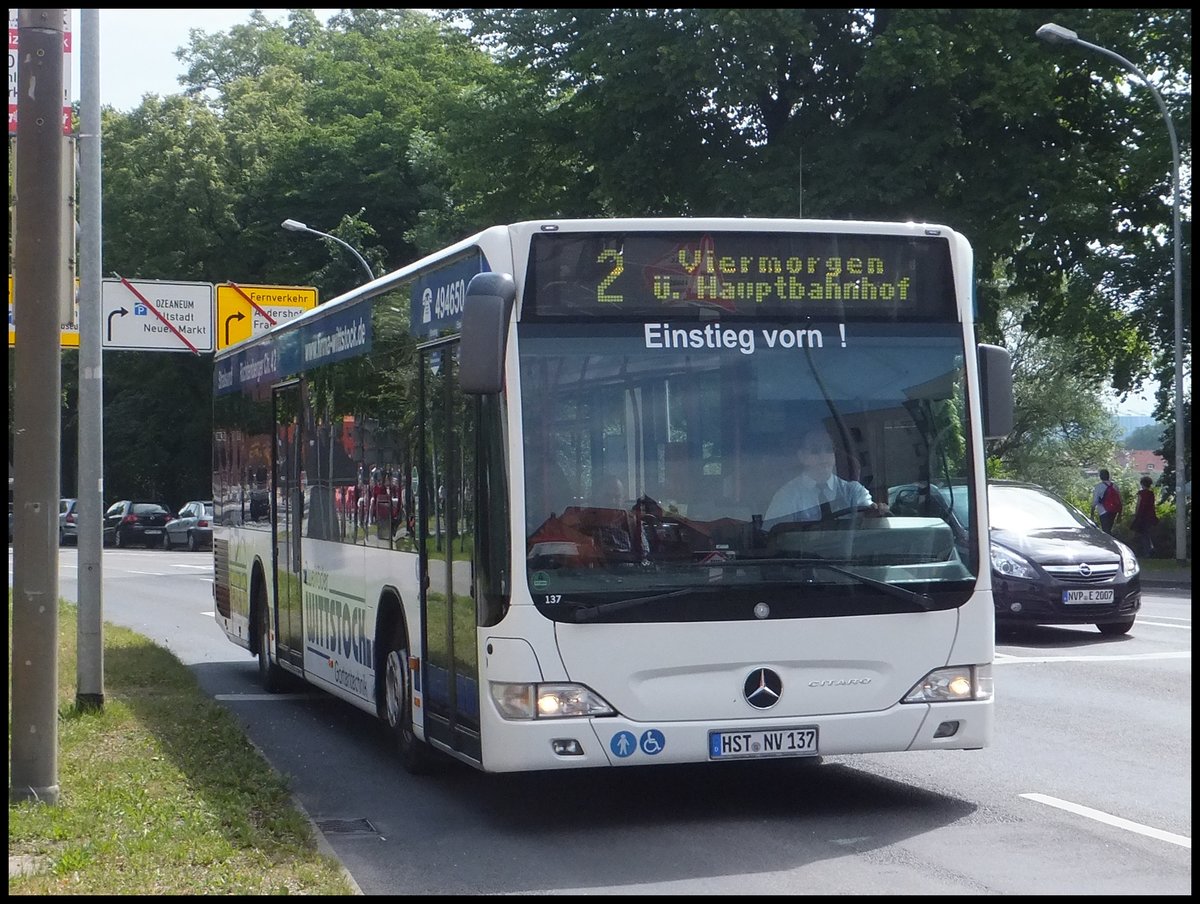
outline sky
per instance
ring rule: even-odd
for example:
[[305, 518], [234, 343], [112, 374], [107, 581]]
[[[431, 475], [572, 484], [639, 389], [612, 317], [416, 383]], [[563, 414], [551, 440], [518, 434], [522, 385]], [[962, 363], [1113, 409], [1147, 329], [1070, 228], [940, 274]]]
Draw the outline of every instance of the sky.
[[[198, 28], [208, 32], [227, 31], [231, 26], [246, 23], [253, 9], [225, 9], [145, 10], [100, 9], [100, 102], [125, 112], [136, 108], [146, 93], [162, 95], [178, 93], [181, 89], [177, 80], [185, 69], [172, 53], [187, 45], [189, 29]], [[1114, 398], [1112, 403], [1119, 414], [1150, 415], [1153, 408], [1152, 390], [1149, 395], [1136, 395], [1118, 404]], [[76, 9], [72, 11], [72, 32], [75, 39], [71, 83], [73, 101], [80, 98], [79, 53], [80, 11]], [[287, 9], [263, 9], [265, 15], [277, 21], [285, 21]], [[317, 16], [324, 22], [337, 10], [333, 9], [316, 9]]]

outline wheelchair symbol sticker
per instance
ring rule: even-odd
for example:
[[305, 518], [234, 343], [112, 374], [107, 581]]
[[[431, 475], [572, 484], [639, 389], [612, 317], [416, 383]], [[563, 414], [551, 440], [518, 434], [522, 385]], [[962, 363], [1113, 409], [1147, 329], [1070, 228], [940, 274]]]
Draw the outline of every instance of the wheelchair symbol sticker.
[[630, 731], [621, 730], [610, 739], [610, 748], [617, 757], [624, 758], [631, 756], [637, 750], [637, 741], [634, 735]]
[[656, 755], [662, 752], [665, 746], [665, 737], [662, 732], [656, 729], [649, 729], [642, 734], [640, 740], [640, 746], [643, 752], [651, 756]]

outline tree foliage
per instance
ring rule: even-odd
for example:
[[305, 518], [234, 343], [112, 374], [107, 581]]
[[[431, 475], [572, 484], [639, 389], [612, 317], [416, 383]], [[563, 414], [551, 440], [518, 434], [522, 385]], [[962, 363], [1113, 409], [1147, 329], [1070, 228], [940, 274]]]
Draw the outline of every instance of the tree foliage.
[[[459, 21], [517, 77], [534, 81], [548, 99], [546, 116], [566, 126], [571, 159], [583, 160], [595, 214], [713, 214], [916, 220], [947, 223], [969, 235], [984, 274], [1001, 258], [1012, 266], [1007, 291], [1039, 300], [1026, 314], [1025, 328], [1084, 348], [1117, 392], [1128, 392], [1160, 368], [1172, 329], [1170, 248], [1163, 235], [1170, 222], [1168, 137], [1153, 98], [1104, 58], [1047, 46], [1033, 38], [1038, 25], [1065, 11], [999, 9], [707, 10], [452, 9], [441, 14], [447, 22]], [[1190, 134], [1191, 13], [1186, 10], [1066, 10], [1068, 24], [1095, 42], [1124, 50], [1157, 76], [1181, 135]], [[979, 283], [981, 320], [994, 328], [1008, 301], [993, 283]], [[489, 146], [474, 141], [451, 151], [463, 172], [488, 162]]]
[[1156, 450], [1162, 445], [1163, 429], [1160, 425], [1155, 423], [1139, 427], [1129, 432], [1122, 441], [1123, 447], [1129, 450]]
[[[430, 16], [409, 10], [343, 9], [323, 25], [310, 10], [292, 10], [282, 25], [257, 12], [225, 33], [193, 32], [178, 56], [187, 68], [177, 96], [148, 96], [129, 114], [106, 109], [103, 119], [104, 269], [130, 277], [317, 286], [324, 301], [362, 281], [357, 262], [329, 242], [279, 229], [289, 216], [350, 242], [382, 273], [493, 223], [548, 216], [665, 215], [795, 216], [940, 222], [965, 232], [975, 248], [980, 338], [1008, 344], [1017, 356], [1019, 432], [996, 451], [1010, 471], [1053, 485], [1052, 469], [1100, 459], [1111, 442], [1098, 399], [1105, 388], [1128, 393], [1148, 377], [1170, 386], [1174, 332], [1169, 142], [1152, 94], [1113, 61], [1077, 47], [1045, 45], [1033, 36], [1039, 24], [1054, 20], [1132, 60], [1153, 78], [1171, 112], [1190, 174], [1190, 9], [890, 9], [447, 9]], [[115, 498], [168, 485], [175, 461], [140, 461], [120, 423], [155, 410], [177, 413], [176, 399], [206, 410], [209, 377], [188, 355], [120, 353], [105, 357], [107, 490]], [[207, 464], [181, 477], [180, 497], [201, 496], [209, 477]], [[1159, 420], [1170, 422], [1170, 392], [1160, 393]], [[1184, 180], [1183, 210], [1190, 221], [1190, 180]], [[1190, 229], [1184, 228], [1184, 260], [1190, 261]]]

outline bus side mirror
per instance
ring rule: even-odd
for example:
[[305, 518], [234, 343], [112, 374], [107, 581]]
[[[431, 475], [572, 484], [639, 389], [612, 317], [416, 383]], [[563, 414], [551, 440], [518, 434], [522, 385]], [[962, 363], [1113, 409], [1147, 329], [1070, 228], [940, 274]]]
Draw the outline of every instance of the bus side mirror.
[[984, 439], [999, 439], [1009, 435], [1014, 425], [1014, 407], [1011, 360], [1010, 354], [1006, 348], [980, 343], [978, 347], [978, 361], [981, 385], [980, 391], [983, 420]]
[[503, 388], [504, 356], [510, 318], [516, 292], [514, 280], [509, 274], [487, 272], [474, 275], [467, 288], [463, 314], [460, 351], [459, 382], [461, 389], [467, 394], [495, 394]]

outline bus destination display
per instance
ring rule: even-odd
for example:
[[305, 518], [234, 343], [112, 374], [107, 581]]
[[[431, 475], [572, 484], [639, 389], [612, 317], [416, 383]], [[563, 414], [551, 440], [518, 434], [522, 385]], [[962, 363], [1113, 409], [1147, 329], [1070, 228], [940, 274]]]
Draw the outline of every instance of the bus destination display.
[[765, 317], [859, 316], [901, 320], [955, 317], [949, 242], [940, 236], [878, 235], [792, 232], [754, 233], [712, 231], [701, 233], [558, 233], [533, 236], [523, 315], [526, 320], [577, 316], [616, 319], [705, 310], [731, 316]]

